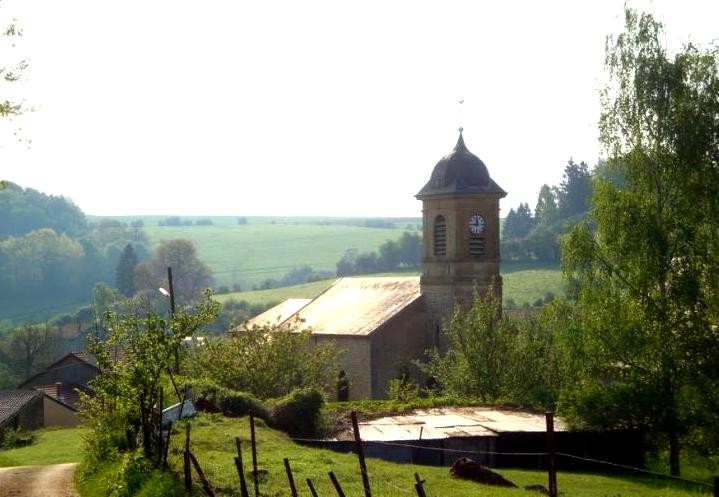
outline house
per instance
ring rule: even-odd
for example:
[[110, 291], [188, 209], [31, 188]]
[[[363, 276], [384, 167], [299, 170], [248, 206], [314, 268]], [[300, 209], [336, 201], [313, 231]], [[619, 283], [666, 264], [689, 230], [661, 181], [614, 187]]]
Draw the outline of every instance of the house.
[[79, 392], [88, 393], [92, 391], [87, 384], [101, 372], [89, 355], [82, 353], [69, 353], [18, 385], [18, 389], [33, 389], [41, 391], [52, 398], [73, 409], [77, 408], [79, 400]]
[[62, 403], [39, 390], [21, 389], [17, 390], [0, 390], [0, 432], [6, 429], [25, 429], [30, 430], [42, 427], [56, 426], [71, 427], [76, 426], [81, 423], [76, 410]]
[[420, 277], [382, 277], [342, 278], [313, 300], [288, 300], [251, 320], [248, 325], [273, 324], [289, 324], [299, 319], [312, 330], [312, 339], [316, 342], [333, 341], [343, 351], [341, 369], [345, 372], [350, 383], [349, 400], [386, 397], [389, 382], [397, 377], [429, 348], [444, 346], [441, 331], [442, 322], [450, 316], [455, 304], [470, 306], [475, 290], [481, 293], [491, 292], [501, 299], [502, 287], [499, 244], [499, 200], [507, 194], [491, 178], [485, 164], [467, 149], [461, 129], [455, 148], [435, 165], [429, 180], [415, 197], [423, 203], [423, 240], [422, 273]]

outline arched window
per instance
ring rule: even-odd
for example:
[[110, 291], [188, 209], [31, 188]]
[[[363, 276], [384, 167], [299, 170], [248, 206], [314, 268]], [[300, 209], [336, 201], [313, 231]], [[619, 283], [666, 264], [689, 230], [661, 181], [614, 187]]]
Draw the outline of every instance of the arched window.
[[447, 236], [447, 228], [444, 216], [439, 215], [434, 219], [433, 232], [433, 252], [435, 256], [446, 256]]

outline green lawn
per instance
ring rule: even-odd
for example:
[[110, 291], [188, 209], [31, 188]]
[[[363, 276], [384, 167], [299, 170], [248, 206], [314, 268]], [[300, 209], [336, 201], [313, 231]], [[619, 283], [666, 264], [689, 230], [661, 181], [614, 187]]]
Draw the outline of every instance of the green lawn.
[[88, 431], [84, 428], [48, 428], [35, 431], [35, 440], [30, 446], [7, 450], [0, 450], [0, 467], [28, 465], [54, 464], [75, 462], [79, 462], [81, 457], [81, 449], [82, 435]]
[[[341, 454], [326, 450], [312, 449], [292, 443], [284, 434], [266, 428], [260, 420], [257, 429], [259, 466], [268, 472], [261, 485], [262, 495], [290, 496], [282, 458], [289, 458], [300, 495], [309, 495], [304, 479], [311, 478], [320, 496], [336, 495], [327, 476], [328, 471], [334, 471], [348, 495], [361, 495], [361, 480], [356, 457], [351, 454]], [[229, 419], [216, 416], [201, 415], [192, 422], [192, 449], [218, 495], [238, 495], [238, 478], [232, 461], [235, 454], [234, 437], [239, 436], [242, 441], [246, 471], [251, 463], [248, 419]], [[377, 497], [404, 495], [414, 495], [413, 474], [417, 471], [426, 481], [425, 488], [429, 496], [479, 497], [539, 495], [522, 490], [488, 487], [450, 478], [448, 468], [391, 463], [370, 458], [367, 462], [373, 495]], [[647, 497], [684, 497], [708, 494], [700, 489], [691, 488], [667, 479], [560, 472], [557, 479], [560, 495], [576, 497], [609, 497], [624, 496]], [[546, 472], [510, 469], [498, 471], [520, 486], [535, 484], [546, 485]], [[170, 460], [173, 467], [179, 471], [182, 466], [181, 450], [183, 436], [178, 434], [173, 439]]]

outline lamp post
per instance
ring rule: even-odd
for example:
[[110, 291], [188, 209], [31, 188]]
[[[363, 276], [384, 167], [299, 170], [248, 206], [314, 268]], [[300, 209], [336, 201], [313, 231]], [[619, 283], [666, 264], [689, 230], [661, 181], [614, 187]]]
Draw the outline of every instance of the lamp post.
[[[172, 326], [175, 310], [174, 288], [173, 284], [172, 269], [171, 267], [167, 267], [168, 281], [169, 291], [161, 287], [158, 289], [161, 294], [170, 299], [170, 326], [172, 329]], [[179, 353], [178, 346], [176, 346], [174, 351], [175, 359], [175, 370], [178, 374], [180, 372], [179, 363]]]

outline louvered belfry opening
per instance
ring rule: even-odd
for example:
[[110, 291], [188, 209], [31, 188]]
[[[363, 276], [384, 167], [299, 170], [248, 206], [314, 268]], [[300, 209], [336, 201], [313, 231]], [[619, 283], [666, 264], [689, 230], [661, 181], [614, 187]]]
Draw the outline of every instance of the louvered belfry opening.
[[485, 254], [485, 237], [481, 234], [470, 234], [469, 239], [469, 257], [479, 257]]
[[433, 249], [434, 256], [446, 256], [447, 238], [447, 227], [445, 217], [439, 214], [434, 220], [433, 241], [434, 242]]

